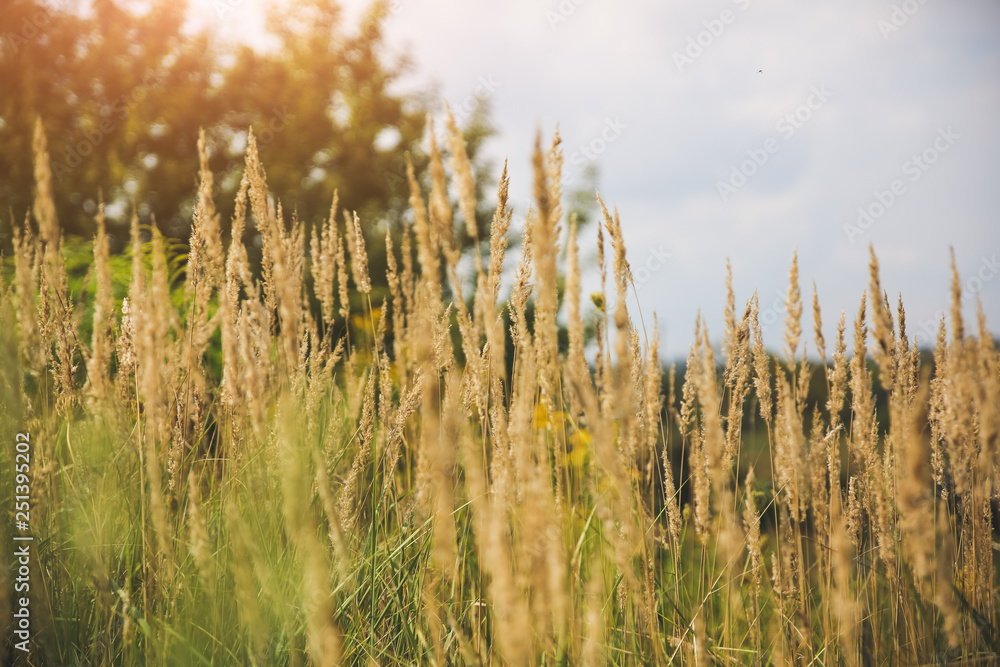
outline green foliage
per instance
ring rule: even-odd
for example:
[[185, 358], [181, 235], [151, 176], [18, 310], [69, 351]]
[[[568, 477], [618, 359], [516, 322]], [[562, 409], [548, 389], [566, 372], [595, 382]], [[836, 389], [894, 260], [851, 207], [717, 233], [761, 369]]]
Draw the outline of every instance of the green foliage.
[[394, 93], [394, 84], [406, 70], [405, 62], [390, 62], [383, 44], [380, 25], [385, 11], [376, 4], [356, 31], [344, 25], [338, 3], [331, 0], [299, 0], [274, 7], [265, 25], [281, 47], [261, 51], [242, 45], [229, 52], [215, 43], [208, 28], [194, 35], [185, 34], [186, 3], [154, 0], [143, 11], [122, 0], [97, 0], [87, 15], [35, 0], [11, 0], [0, 5], [0, 89], [0, 174], [0, 202], [19, 216], [31, 206], [33, 183], [31, 128], [37, 115], [42, 118], [48, 135], [59, 220], [68, 234], [90, 236], [99, 192], [108, 201], [114, 250], [121, 250], [127, 239], [127, 211], [136, 200], [144, 223], [155, 220], [166, 236], [187, 239], [194, 192], [191, 175], [197, 168], [196, 138], [199, 128], [206, 128], [222, 218], [228, 221], [239, 180], [247, 128], [253, 126], [274, 193], [307, 222], [327, 214], [334, 189], [340, 189], [342, 205], [369, 221], [402, 211], [406, 189], [383, 177], [407, 150], [419, 157], [427, 103], [421, 96]]

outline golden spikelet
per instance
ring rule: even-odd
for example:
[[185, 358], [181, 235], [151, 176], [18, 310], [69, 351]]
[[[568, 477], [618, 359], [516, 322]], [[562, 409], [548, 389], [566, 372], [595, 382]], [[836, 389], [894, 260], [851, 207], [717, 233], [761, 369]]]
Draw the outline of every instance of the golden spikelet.
[[824, 364], [826, 363], [826, 348], [825, 341], [822, 330], [822, 321], [817, 288], [815, 282], [813, 284], [812, 304], [814, 328], [814, 339], [816, 346], [816, 350]]
[[498, 183], [497, 206], [491, 224], [490, 252], [489, 261], [487, 286], [490, 303], [494, 304], [498, 298], [505, 256], [508, 246], [508, 233], [513, 212], [507, 206], [509, 186], [510, 184], [506, 160]]
[[219, 296], [219, 310], [221, 322], [221, 340], [223, 359], [223, 374], [222, 397], [229, 410], [235, 410], [238, 402], [244, 392], [242, 381], [242, 373], [239, 367], [239, 342], [237, 326], [240, 309], [241, 290], [246, 290], [249, 299], [259, 303], [259, 298], [251, 275], [245, 246], [242, 239], [245, 221], [247, 189], [249, 185], [245, 171], [237, 195], [234, 214], [231, 224], [231, 240], [226, 259], [225, 278], [225, 293]]
[[117, 373], [116, 379], [118, 384], [120, 395], [126, 405], [135, 403], [137, 399], [132, 381], [135, 375], [137, 362], [136, 353], [136, 327], [133, 312], [129, 297], [124, 297], [122, 304], [122, 318], [119, 332], [116, 339]]
[[863, 293], [854, 328], [854, 353], [850, 363], [850, 385], [852, 400], [853, 421], [851, 427], [851, 436], [852, 446], [858, 453], [866, 464], [871, 463], [875, 450], [871, 437], [871, 433], [874, 423], [874, 400], [872, 394], [870, 376], [866, 368], [867, 334], [867, 327], [865, 323], [866, 293]]
[[249, 291], [254, 287], [254, 282], [250, 273], [249, 264], [243, 238], [245, 229], [246, 207], [249, 185], [248, 175], [244, 171], [237, 193], [233, 217], [231, 221], [231, 240], [226, 259], [226, 300], [231, 310], [230, 316], [235, 317], [236, 308], [238, 307], [241, 287]]
[[[540, 132], [536, 137], [533, 159], [535, 203], [537, 207], [531, 241], [537, 287], [534, 328], [535, 345], [542, 398], [550, 411], [556, 403], [554, 385], [558, 355], [558, 325], [556, 319], [558, 304], [557, 287], [558, 223], [555, 212], [559, 202], [553, 201], [549, 180], [549, 170], [542, 148]], [[557, 151], [558, 143], [555, 137], [552, 150]]]
[[13, 232], [14, 290], [13, 294], [19, 331], [18, 337], [20, 357], [34, 374], [40, 374], [46, 361], [45, 348], [41, 345], [35, 296], [39, 290], [39, 271], [41, 260], [40, 244], [36, 235], [32, 232], [27, 214], [23, 226], [17, 226], [11, 213], [11, 224]]
[[[404, 298], [399, 276], [396, 257], [390, 232], [387, 227], [385, 241], [387, 267], [386, 276], [391, 298], [391, 318], [393, 337], [393, 352], [400, 381], [405, 384], [407, 380], [405, 346], [405, 319], [406, 315]], [[383, 313], [383, 323], [387, 316]]]
[[36, 189], [33, 207], [33, 212], [39, 227], [39, 234], [45, 246], [54, 249], [58, 249], [61, 242], [61, 233], [58, 225], [52, 187], [52, 178], [46, 137], [41, 118], [37, 118], [34, 125], [33, 145], [34, 159], [34, 172]]
[[732, 269], [730, 261], [727, 257], [725, 282], [726, 290], [726, 303], [724, 315], [723, 354], [725, 359], [726, 367], [724, 378], [728, 378], [732, 371], [736, 344], [737, 327], [735, 317], [735, 296], [732, 283]]
[[114, 296], [112, 292], [112, 285], [109, 246], [105, 225], [104, 205], [102, 200], [99, 205], [96, 218], [97, 234], [94, 243], [94, 256], [97, 284], [97, 292], [94, 304], [92, 343], [87, 365], [87, 385], [88, 393], [97, 398], [104, 398], [109, 387], [112, 338], [114, 322]]
[[833, 369], [829, 377], [830, 389], [827, 404], [830, 429], [835, 430], [841, 423], [841, 417], [840, 413], [843, 407], [846, 394], [847, 378], [846, 346], [845, 337], [845, 314], [843, 310], [838, 324], [833, 357]]
[[353, 232], [350, 236], [352, 243], [352, 253], [351, 262], [353, 278], [357, 289], [363, 294], [369, 294], [371, 290], [371, 283], [369, 275], [367, 253], [365, 247], [365, 241], [359, 219], [355, 211], [353, 214]]
[[879, 275], [879, 265], [872, 246], [870, 246], [870, 282], [868, 292], [871, 298], [870, 304], [872, 312], [873, 336], [875, 344], [874, 357], [880, 368], [881, 372], [880, 376], [881, 384], [887, 389], [892, 389], [894, 382], [894, 369], [892, 363], [892, 358], [895, 352], [893, 328], [890, 312], [883, 300], [883, 290], [881, 286]]
[[754, 337], [753, 357], [754, 361], [754, 383], [759, 404], [759, 411], [762, 419], [769, 424], [772, 418], [772, 402], [770, 364], [762, 339], [762, 334], [759, 322], [759, 299], [756, 291], [753, 298], [753, 309], [751, 315], [751, 321]]
[[785, 338], [784, 336], [786, 362], [791, 366], [795, 366], [798, 346], [801, 334], [801, 321], [802, 309], [801, 296], [799, 288], [799, 271], [796, 251], [793, 255], [792, 263], [789, 272], [789, 285], [786, 297], [785, 306], [786, 313], [785, 320]]
[[992, 334], [987, 328], [986, 319], [981, 300], [977, 298], [977, 319], [979, 340], [976, 352], [979, 373], [983, 379], [979, 384], [975, 397], [979, 415], [979, 436], [981, 443], [981, 453], [977, 460], [979, 466], [978, 477], [983, 485], [981, 496], [989, 495], [987, 488], [987, 480], [999, 478], [995, 475], [1000, 469], [1000, 356], [995, 348]]
[[531, 281], [532, 267], [532, 258], [535, 244], [533, 231], [534, 227], [533, 220], [535, 216], [529, 215], [526, 221], [526, 225], [522, 238], [522, 246], [518, 264], [514, 276], [514, 282], [509, 300], [512, 321], [511, 330], [511, 336], [517, 350], [530, 349], [532, 345], [532, 339], [531, 334], [527, 327], [526, 312], [526, 306], [533, 288]]
[[565, 298], [567, 306], [567, 325], [568, 335], [567, 372], [572, 379], [571, 385], [582, 383], [585, 372], [589, 376], [586, 369], [586, 358], [584, 352], [584, 331], [580, 308], [581, 304], [581, 292], [579, 258], [579, 254], [577, 238], [577, 219], [575, 215], [571, 215], [567, 243], [567, 267], [565, 285]]
[[950, 251], [951, 279], [951, 309], [953, 340], [957, 343], [961, 343], [965, 337], [961, 303], [962, 289], [953, 247]]
[[750, 570], [753, 601], [751, 623], [751, 631], [754, 637], [756, 647], [760, 651], [760, 635], [761, 631], [759, 616], [762, 576], [762, 548], [760, 524], [760, 515], [754, 499], [754, 486], [755, 478], [754, 469], [751, 465], [744, 482], [745, 496], [743, 516], [743, 528], [746, 533], [746, 545], [750, 560]]
[[277, 286], [275, 276], [275, 258], [280, 256], [279, 240], [276, 236], [278, 232], [274, 212], [270, 207], [264, 169], [260, 162], [257, 147], [256, 138], [251, 127], [248, 131], [246, 158], [246, 174], [252, 213], [256, 221], [256, 228], [261, 237], [262, 248], [261, 271], [261, 282], [264, 289], [263, 293], [268, 319], [268, 328], [273, 333], [277, 328], [273, 317], [277, 307]]
[[346, 528], [353, 527], [356, 521], [357, 495], [359, 488], [364, 488], [364, 476], [372, 455], [371, 450], [375, 412], [374, 408], [375, 398], [375, 373], [374, 369], [368, 375], [365, 387], [361, 419], [358, 431], [359, 446], [340, 497], [339, 515], [340, 525]]
[[[271, 275], [274, 285], [272, 293], [277, 319], [272, 321], [272, 332], [278, 324], [280, 346], [281, 381], [292, 380], [292, 370], [301, 368], [299, 356], [299, 332], [301, 324], [302, 273], [304, 265], [304, 232], [294, 218], [291, 232], [287, 232], [280, 202], [274, 215], [268, 214], [270, 232], [264, 242], [263, 252], [270, 255]], [[251, 194], [253, 194], [253, 180], [251, 180]], [[269, 303], [268, 312], [272, 311]]]
[[[643, 420], [642, 427], [644, 433], [643, 454], [649, 466], [654, 466], [656, 462], [655, 450], [660, 432], [660, 420], [663, 404], [662, 389], [662, 364], [659, 357], [659, 335], [658, 318], [654, 315], [654, 324], [652, 336], [648, 344], [646, 363], [642, 364], [642, 359], [635, 361], [643, 382], [642, 391]], [[652, 484], [651, 470], [647, 469], [647, 473]]]
[[[694, 430], [690, 446], [689, 463], [692, 485], [696, 534], [702, 545], [707, 544], [710, 534], [711, 482], [710, 451], [706, 444], [708, 436], [705, 428]], [[694, 422], [695, 402], [700, 399], [700, 392], [705, 375], [701, 367], [705, 364], [701, 339], [697, 344], [693, 344], [689, 362], [696, 359], [696, 363], [687, 365], [683, 392], [684, 396], [681, 413], [681, 424]], [[696, 338], [701, 334], [700, 320], [696, 328]], [[689, 415], [686, 419], [685, 412]]]
[[170, 418], [168, 399], [165, 390], [166, 381], [170, 374], [169, 361], [166, 355], [167, 333], [171, 323], [171, 312], [162, 235], [154, 225], [152, 243], [153, 272], [150, 289], [141, 299], [142, 307], [138, 309], [136, 320], [136, 342], [137, 378], [143, 401], [143, 419], [142, 443], [151, 514], [157, 550], [155, 562], [162, 566], [170, 577], [173, 567], [167, 510], [163, 494], [161, 458], [169, 441], [168, 423]]
[[506, 351], [501, 317], [497, 310], [497, 303], [506, 252], [509, 244], [508, 235], [512, 214], [507, 205], [509, 185], [506, 160], [498, 185], [498, 204], [492, 220], [490, 231], [490, 253], [487, 277], [477, 296], [477, 307], [482, 309], [481, 318], [485, 327], [487, 346], [482, 353], [486, 361], [491, 383], [489, 390], [496, 395], [502, 392], [502, 376], [506, 375], [504, 360]]
[[348, 231], [354, 227], [348, 226], [345, 235], [337, 237], [336, 232], [337, 228], [335, 220], [331, 227], [331, 243], [336, 251], [335, 260], [337, 275], [337, 280], [339, 307], [339, 315], [346, 320], [349, 316], [350, 312], [350, 306], [348, 288], [348, 275], [347, 270], [346, 247], [347, 239], [349, 235]]
[[667, 526], [674, 548], [678, 547], [680, 543], [682, 526], [682, 517], [680, 507], [679, 493], [675, 484], [673, 470], [668, 451], [664, 447], [662, 456], [663, 474], [663, 500], [666, 510]]
[[[614, 276], [618, 302], [624, 307], [627, 288], [633, 281], [630, 266], [627, 260], [620, 222], [617, 210], [612, 218], [599, 194], [597, 198], [601, 208], [604, 221], [614, 252]], [[618, 313], [616, 309], [616, 326], [622, 327], [625, 325], [617, 322]]]
[[[551, 214], [554, 224], [558, 225], [563, 213], [562, 206], [562, 172], [564, 160], [563, 152], [561, 147], [562, 141], [557, 124], [554, 131], [545, 162], [546, 174], [549, 190], [549, 200], [552, 206]], [[558, 228], [556, 233], [558, 237]]]
[[[199, 131], [198, 147], [200, 163], [198, 198], [193, 218], [191, 250], [197, 248], [200, 260], [204, 260], [204, 281], [210, 287], [221, 286], [224, 273], [224, 260], [219, 219], [215, 209], [212, 194], [214, 179], [208, 163], [209, 157], [206, 145], [204, 129]], [[189, 254], [189, 264], [191, 259]]]
[[76, 369], [75, 360], [78, 349], [74, 308], [68, 289], [65, 265], [62, 253], [62, 235], [57, 221], [52, 186], [52, 176], [46, 138], [41, 119], [37, 119], [34, 128], [34, 169], [36, 188], [33, 210], [38, 226], [43, 256], [40, 291], [42, 305], [39, 330], [42, 344], [55, 351], [51, 371], [55, 384], [57, 413], [68, 415], [76, 402], [74, 373]]
[[701, 321], [700, 314], [695, 326], [695, 341], [691, 344], [686, 362], [684, 380], [682, 387], [682, 398], [679, 417], [679, 427], [682, 438], [689, 437], [693, 425], [697, 392], [695, 379], [700, 371], [700, 358], [698, 351], [701, 335]]
[[696, 477], [696, 499], [703, 508], [696, 507], [696, 511], [701, 514], [704, 522], [702, 543], [707, 545], [708, 523], [712, 520], [713, 508], [721, 520], [717, 541], [723, 570], [728, 572], [741, 546], [735, 534], [733, 513], [722, 510], [724, 501], [729, 495], [731, 486], [728, 460], [725, 454], [725, 439], [720, 412], [721, 399], [716, 374], [716, 365], [708, 335], [707, 327], [703, 322], [702, 331], [700, 371], [695, 379], [701, 420], [702, 459], [707, 480]]
[[807, 477], [805, 473], [805, 446], [801, 423], [795, 406], [791, 388], [786, 377], [779, 373], [777, 377], [777, 386], [775, 432], [775, 464], [778, 486], [783, 492], [782, 496], [785, 500], [793, 521], [798, 522], [804, 505]]
[[751, 388], [751, 378], [752, 368], [750, 346], [750, 331], [752, 312], [752, 302], [748, 301], [743, 315], [738, 325], [734, 324], [730, 349], [730, 357], [727, 361], [728, 373], [726, 380], [731, 388], [729, 396], [729, 408], [727, 414], [726, 445], [724, 457], [729, 463], [736, 454], [741, 440], [744, 409], [744, 402]]
[[332, 326], [336, 309], [336, 297], [335, 284], [337, 276], [337, 258], [339, 243], [337, 224], [337, 212], [339, 193], [335, 190], [329, 215], [324, 223], [313, 227], [310, 251], [315, 293], [319, 299], [324, 326], [328, 328]]
[[451, 166], [458, 192], [458, 200], [459, 208], [465, 221], [466, 233], [473, 243], [473, 257], [478, 275], [483, 276], [483, 266], [481, 254], [479, 250], [479, 233], [476, 212], [476, 191], [475, 180], [467, 153], [464, 139], [461, 132], [456, 123], [450, 108], [446, 105], [446, 115], [447, 141], [451, 157]]
[[403, 267], [401, 277], [404, 309], [407, 314], [413, 313], [415, 305], [414, 300], [415, 281], [414, 274], [413, 257], [412, 236], [410, 226], [404, 225], [403, 228], [401, 245], [402, 263]]
[[438, 148], [434, 127], [433, 118], [429, 122], [431, 189], [428, 205], [430, 224], [431, 241], [430, 246], [436, 248], [440, 248], [446, 259], [446, 265], [456, 266], [460, 256], [460, 250], [456, 247], [453, 223], [453, 214], [448, 195], [446, 177], [442, 157]]
[[432, 227], [411, 160], [407, 155], [407, 176], [410, 189], [409, 203], [414, 215], [414, 233], [417, 244], [417, 256], [421, 271], [421, 281], [427, 294], [426, 298], [435, 300], [439, 298], [441, 287], [440, 282], [438, 256], [439, 245], [438, 236]]

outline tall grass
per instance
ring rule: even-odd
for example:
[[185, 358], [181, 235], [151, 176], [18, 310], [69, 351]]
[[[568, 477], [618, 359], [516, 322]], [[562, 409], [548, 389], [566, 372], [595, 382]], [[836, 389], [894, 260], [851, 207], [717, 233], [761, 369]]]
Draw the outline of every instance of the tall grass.
[[[996, 661], [999, 652], [995, 511], [1000, 467], [1000, 358], [981, 312], [974, 328], [964, 324], [959, 277], [953, 268], [951, 327], [942, 322], [932, 364], [924, 364], [906, 334], [903, 304], [891, 305], [871, 253], [870, 285], [853, 320], [853, 349], [849, 356], [845, 316], [841, 314], [829, 357], [815, 286], [812, 301], [814, 350], [823, 363], [807, 363], [797, 260], [790, 267], [783, 355], [769, 355], [761, 339], [757, 300], [736, 304], [730, 272], [720, 359], [704, 322], [698, 321], [683, 377], [662, 376], [656, 325], [627, 308], [633, 284], [618, 214], [604, 207], [597, 237], [601, 290], [582, 304], [577, 223], [562, 213], [560, 139], [534, 148], [534, 200], [507, 300], [501, 298], [510, 221], [505, 167], [485, 257], [461, 263], [444, 158], [432, 143], [429, 194], [409, 167], [412, 216], [397, 244], [387, 233], [388, 291], [372, 290], [362, 221], [333, 205], [328, 219], [309, 233], [273, 202], [252, 134], [226, 250], [202, 138], [200, 184], [183, 278], [183, 295], [158, 231], [144, 245], [138, 219], [132, 218], [132, 280], [121, 303], [114, 298], [103, 209], [98, 213], [91, 289], [81, 299], [68, 290], [43, 131], [35, 136], [37, 192], [33, 224], [16, 225], [10, 279], [2, 284], [0, 423], [5, 444], [26, 430], [34, 442], [32, 530], [38, 546], [32, 572], [33, 664], [744, 664], [847, 665]], [[474, 182], [460, 131], [448, 118], [449, 168], [468, 237], [478, 239]], [[11, 550], [3, 549], [0, 627], [11, 622]], [[0, 507], [12, 509], [13, 448], [3, 446]], [[263, 240], [263, 265], [252, 271], [242, 239], [251, 224]], [[583, 331], [592, 326], [597, 353], [588, 364]], [[825, 401], [809, 400], [813, 380], [825, 385]], [[0, 663], [16, 657], [5, 636]], [[9, 522], [2, 521], [0, 543], [10, 544]], [[86, 300], [93, 326], [80, 326]], [[876, 386], [889, 397], [877, 412]], [[561, 320], [569, 343], [560, 352]]]

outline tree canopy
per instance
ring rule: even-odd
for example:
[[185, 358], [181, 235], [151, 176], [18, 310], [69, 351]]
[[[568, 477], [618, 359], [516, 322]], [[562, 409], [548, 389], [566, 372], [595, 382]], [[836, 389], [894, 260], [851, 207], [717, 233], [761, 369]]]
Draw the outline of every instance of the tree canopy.
[[[216, 181], [216, 203], [225, 221], [231, 212], [241, 175], [248, 128], [253, 127], [271, 188], [287, 212], [308, 223], [327, 214], [335, 189], [344, 210], [356, 210], [365, 222], [397, 220], [407, 205], [404, 154], [409, 153], [420, 173], [427, 159], [421, 149], [431, 97], [427, 92], [400, 92], [399, 79], [411, 69], [407, 58], [389, 53], [382, 36], [387, 4], [376, 1], [356, 26], [348, 27], [336, 0], [295, 0], [270, 8], [265, 27], [276, 48], [222, 45], [210, 30], [192, 25], [186, 2], [153, 0], [138, 7], [126, 0], [94, 0], [86, 10], [70, 11], [39, 0], [7, 0], [0, 7], [0, 165], [0, 205], [20, 219], [30, 210], [34, 186], [31, 141], [34, 119], [41, 118], [48, 137], [59, 222], [67, 235], [91, 236], [99, 196], [108, 204], [112, 248], [121, 249], [127, 241], [127, 220], [134, 205], [145, 225], [154, 221], [167, 237], [187, 239], [196, 186], [198, 131], [204, 127]], [[473, 150], [492, 132], [485, 113], [477, 113], [466, 130]], [[220, 14], [233, 8], [220, 3]]]

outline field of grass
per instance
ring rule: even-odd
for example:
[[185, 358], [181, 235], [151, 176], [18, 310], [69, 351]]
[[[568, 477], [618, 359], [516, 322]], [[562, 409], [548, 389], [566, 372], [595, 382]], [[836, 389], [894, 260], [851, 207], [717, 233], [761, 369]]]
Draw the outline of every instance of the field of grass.
[[[429, 193], [409, 169], [411, 220], [396, 241], [387, 235], [388, 295], [374, 299], [361, 220], [336, 209], [309, 234], [270, 197], [252, 134], [231, 233], [222, 233], [203, 141], [199, 193], [186, 258], [169, 251], [167, 240], [132, 223], [131, 258], [111, 258], [101, 211], [90, 272], [74, 292], [53, 203], [45, 136], [35, 134], [37, 196], [29, 225], [15, 225], [15, 249], [0, 289], [0, 629], [0, 662], [40, 665], [774, 664], [779, 665], [995, 664], [1000, 653], [996, 516], [1000, 474], [1000, 356], [984, 320], [963, 323], [959, 277], [954, 273], [951, 322], [942, 324], [931, 365], [907, 339], [903, 303], [892, 304], [882, 288], [873, 251], [868, 292], [855, 316], [824, 327], [814, 291], [805, 334], [797, 262], [790, 267], [783, 353], [770, 354], [761, 343], [757, 301], [736, 305], [730, 284], [720, 358], [699, 321], [683, 376], [663, 375], [656, 324], [625, 305], [633, 288], [618, 214], [604, 207], [596, 237], [602, 290], [586, 299], [582, 293], [576, 223], [561, 212], [559, 139], [534, 151], [534, 203], [510, 286], [503, 270], [510, 222], [505, 168], [486, 252], [463, 262], [455, 240], [460, 220], [475, 220], [474, 181], [459, 130], [450, 122], [447, 162], [433, 149]], [[252, 270], [241, 238], [251, 225], [261, 234], [264, 261]], [[127, 294], [116, 299], [111, 266], [132, 261]], [[23, 609], [30, 610], [28, 655], [18, 647]], [[14, 524], [19, 495], [30, 498], [30, 522]], [[813, 381], [825, 384], [825, 401], [809, 399]], [[25, 577], [14, 549], [29, 546]], [[806, 363], [806, 338], [822, 364]], [[888, 398], [876, 413], [876, 385]]]

